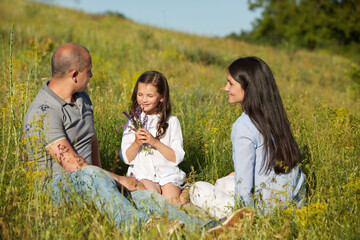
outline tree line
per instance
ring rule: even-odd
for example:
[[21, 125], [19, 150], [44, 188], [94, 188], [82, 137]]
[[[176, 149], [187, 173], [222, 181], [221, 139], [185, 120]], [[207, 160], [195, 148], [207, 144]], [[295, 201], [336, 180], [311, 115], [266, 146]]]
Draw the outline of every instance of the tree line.
[[359, 45], [360, 41], [360, 0], [262, 0], [248, 0], [250, 10], [254, 10], [259, 8], [263, 9], [261, 18], [255, 20], [253, 24], [253, 30], [248, 32], [243, 31], [238, 34], [232, 33], [229, 37], [260, 43], [268, 44], [276, 46], [286, 43], [299, 47], [310, 49], [339, 47], [343, 49], [356, 47], [356, 49], [360, 49]]

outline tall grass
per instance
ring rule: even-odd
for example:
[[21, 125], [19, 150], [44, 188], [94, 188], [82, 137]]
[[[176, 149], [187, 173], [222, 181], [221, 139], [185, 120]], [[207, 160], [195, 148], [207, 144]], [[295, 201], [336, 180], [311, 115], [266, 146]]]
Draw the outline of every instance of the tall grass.
[[[229, 105], [221, 89], [226, 84], [226, 66], [238, 56], [255, 55], [265, 60], [273, 70], [279, 86], [295, 137], [300, 146], [303, 158], [303, 169], [307, 176], [308, 192], [306, 207], [300, 210], [291, 209], [279, 210], [269, 216], [257, 216], [253, 225], [244, 230], [242, 237], [253, 239], [295, 238], [304, 239], [355, 239], [360, 234], [359, 225], [360, 176], [359, 172], [360, 144], [359, 88], [358, 75], [360, 67], [346, 58], [324, 52], [290, 51], [253, 45], [228, 39], [198, 37], [144, 26], [113, 16], [90, 15], [82, 12], [17, 0], [2, 0], [0, 10], [1, 60], [2, 84], [0, 88], [1, 103], [0, 146], [0, 237], [6, 239], [30, 238], [37, 239], [69, 238], [74, 239], [138, 239], [166, 238], [165, 229], [162, 225], [148, 231], [136, 226], [125, 226], [121, 229], [115, 228], [91, 206], [82, 208], [76, 205], [56, 208], [46, 194], [35, 182], [38, 177], [26, 160], [22, 143], [22, 123], [27, 107], [44, 83], [50, 76], [50, 57], [56, 47], [66, 42], [76, 42], [89, 48], [92, 55], [94, 76], [91, 80], [88, 91], [94, 104], [96, 129], [98, 136], [103, 167], [124, 175], [127, 169], [116, 154], [120, 149], [122, 132], [114, 130], [126, 120], [121, 112], [128, 109], [130, 96], [136, 79], [142, 72], [152, 69], [162, 71], [169, 81], [173, 107], [173, 114], [179, 118], [184, 136], [185, 160], [180, 166], [188, 175], [188, 181], [203, 180], [212, 182], [233, 170], [230, 136], [231, 126], [241, 113], [239, 107]], [[205, 234], [184, 231], [176, 237], [183, 238], [205, 238]], [[238, 238], [239, 231], [235, 229], [229, 233], [228, 238]]]

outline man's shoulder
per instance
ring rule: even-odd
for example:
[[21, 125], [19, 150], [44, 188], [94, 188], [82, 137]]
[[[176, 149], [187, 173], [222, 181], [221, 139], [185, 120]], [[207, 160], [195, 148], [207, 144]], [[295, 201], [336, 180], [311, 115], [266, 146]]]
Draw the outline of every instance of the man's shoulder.
[[25, 116], [25, 120], [31, 118], [36, 114], [42, 114], [54, 111], [58, 112], [61, 111], [62, 105], [62, 104], [57, 101], [49, 94], [42, 88], [34, 99], [29, 106], [27, 112]]

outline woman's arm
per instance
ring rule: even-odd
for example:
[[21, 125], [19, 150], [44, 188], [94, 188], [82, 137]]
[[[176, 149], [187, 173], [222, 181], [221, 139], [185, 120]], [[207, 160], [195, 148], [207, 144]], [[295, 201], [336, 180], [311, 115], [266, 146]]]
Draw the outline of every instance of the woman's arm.
[[254, 142], [251, 140], [245, 130], [238, 126], [237, 128], [236, 125], [234, 131], [232, 134], [233, 153], [233, 157], [235, 172], [235, 195], [237, 199], [243, 201], [244, 205], [250, 207], [254, 205], [253, 197], [252, 196], [254, 189], [254, 176], [255, 166], [256, 150]]

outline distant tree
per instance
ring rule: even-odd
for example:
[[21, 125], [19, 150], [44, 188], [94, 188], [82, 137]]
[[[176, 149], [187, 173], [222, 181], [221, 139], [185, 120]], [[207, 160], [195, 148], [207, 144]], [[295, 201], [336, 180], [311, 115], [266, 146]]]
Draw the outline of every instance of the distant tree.
[[328, 47], [335, 44], [344, 46], [347, 45], [360, 43], [360, 0], [264, 0], [248, 0], [250, 11], [259, 8], [263, 9], [262, 17], [254, 22], [254, 30], [246, 34], [243, 33], [239, 35], [249, 39], [276, 45], [281, 44], [285, 41], [303, 47], [311, 49], [318, 47]]
[[126, 19], [125, 15], [121, 13], [114, 11], [107, 11], [106, 10], [105, 15], [112, 16], [113, 16], [120, 19]]

